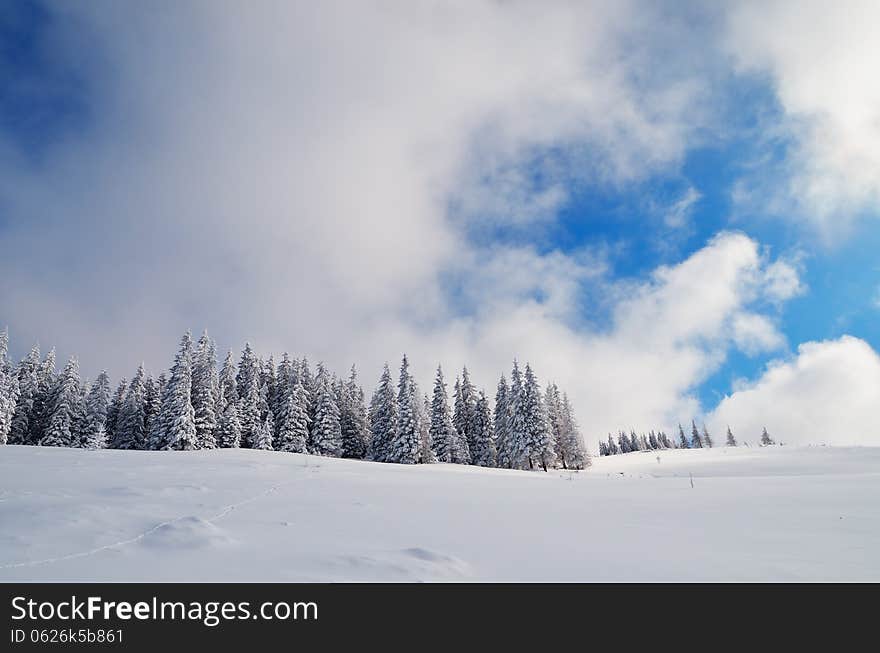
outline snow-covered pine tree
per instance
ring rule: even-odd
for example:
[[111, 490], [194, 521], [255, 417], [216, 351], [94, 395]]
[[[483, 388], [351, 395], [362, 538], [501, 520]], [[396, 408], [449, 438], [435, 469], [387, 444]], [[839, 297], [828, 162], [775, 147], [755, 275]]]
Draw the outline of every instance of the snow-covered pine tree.
[[369, 460], [381, 462], [388, 462], [390, 445], [397, 431], [397, 402], [396, 393], [389, 367], [386, 362], [378, 386], [371, 399], [369, 418], [371, 437], [368, 455]]
[[686, 449], [691, 447], [684, 433], [683, 428], [681, 424], [679, 424], [680, 442], [680, 449]]
[[330, 375], [322, 363], [319, 362], [314, 380], [316, 401], [315, 422], [312, 426], [310, 434], [309, 448], [312, 453], [324, 456], [339, 457], [342, 452], [342, 437], [339, 410], [337, 405]]
[[146, 392], [146, 374], [142, 363], [138, 368], [127, 389], [124, 400], [118, 414], [113, 438], [109, 443], [110, 448], [117, 449], [139, 450], [147, 447], [145, 390]]
[[473, 450], [475, 443], [475, 435], [471, 429], [477, 398], [477, 393], [470, 379], [466, 365], [460, 379], [456, 379], [454, 390], [454, 408], [453, 423], [459, 435], [464, 437], [467, 443], [469, 456], [465, 463], [473, 463]]
[[41, 446], [69, 447], [78, 446], [81, 440], [81, 434], [77, 432], [77, 426], [81, 426], [85, 409], [83, 402], [78, 362], [73, 356], [65, 366], [58, 380], [44, 435], [40, 442]]
[[565, 466], [570, 469], [584, 469], [590, 465], [590, 457], [587, 451], [585, 443], [578, 424], [575, 418], [567, 393], [563, 393], [560, 413], [562, 426], [561, 430], [562, 446], [558, 447], [565, 455]]
[[651, 450], [656, 450], [660, 448], [660, 444], [656, 435], [652, 429], [648, 437], [648, 445]]
[[38, 367], [37, 376], [37, 388], [34, 396], [33, 405], [29, 422], [29, 431], [27, 444], [39, 444], [43, 439], [54, 404], [56, 387], [58, 379], [56, 371], [56, 350], [52, 348]]
[[419, 461], [420, 435], [416, 412], [415, 403], [418, 399], [414, 395], [412, 378], [409, 371], [409, 364], [406, 354], [402, 360], [398, 384], [397, 401], [398, 408], [397, 415], [397, 430], [389, 448], [388, 461], [403, 464], [415, 464]]
[[365, 458], [369, 441], [369, 428], [363, 390], [357, 382], [357, 371], [353, 364], [348, 379], [341, 388], [340, 417], [342, 436], [342, 457], [347, 458]]
[[115, 391], [108, 407], [105, 425], [105, 431], [109, 448], [115, 440], [116, 429], [118, 422], [118, 417], [121, 411], [124, 401], [128, 385], [127, 379], [122, 376]]
[[238, 416], [238, 407], [237, 402], [226, 400], [222, 389], [220, 405], [224, 405], [219, 417], [218, 424], [215, 434], [215, 440], [218, 447], [225, 448], [236, 448], [240, 447], [241, 441], [241, 425]]
[[559, 393], [558, 388], [554, 383], [548, 382], [545, 390], [544, 399], [544, 410], [547, 420], [547, 428], [552, 434], [556, 448], [555, 453], [558, 461], [566, 468], [566, 463], [564, 452], [560, 449], [563, 445], [561, 417], [561, 397]]
[[763, 430], [760, 442], [761, 442], [761, 446], [767, 446], [775, 444], [774, 440], [770, 436], [765, 426]]
[[509, 425], [510, 419], [509, 390], [505, 376], [502, 373], [496, 390], [494, 412], [494, 426], [496, 446], [496, 463], [498, 467], [509, 468], [511, 464], [511, 460], [509, 444]]
[[[426, 392], [423, 396], [418, 389], [414, 394], [417, 398], [420, 396], [421, 400], [417, 402], [417, 416], [419, 427], [420, 442], [419, 461], [420, 464], [432, 464], [438, 462], [434, 450], [433, 442], [430, 429], [431, 425], [431, 406], [429, 397]], [[414, 383], [414, 388], [418, 388], [417, 384]]]
[[435, 455], [438, 461], [444, 463], [453, 463], [457, 457], [455, 450], [457, 446], [458, 438], [453, 424], [448, 402], [447, 390], [442, 371], [442, 367], [438, 365], [434, 386], [430, 413], [431, 417], [430, 432]]
[[631, 429], [629, 436], [628, 435], [629, 448], [631, 452], [638, 452], [640, 449], [640, 443], [638, 438], [635, 432]]
[[727, 428], [726, 446], [735, 447], [737, 446], [737, 442], [729, 426]]
[[199, 340], [194, 357], [192, 369], [191, 399], [194, 410], [197, 448], [202, 449], [212, 449], [216, 447], [215, 434], [217, 423], [217, 408], [215, 404], [217, 389], [219, 385], [216, 357], [216, 347], [205, 330]]
[[40, 352], [39, 347], [35, 345], [27, 356], [21, 360], [17, 370], [18, 386], [18, 396], [8, 439], [9, 444], [37, 444], [30, 441], [30, 423], [35, 417], [35, 410], [34, 403], [39, 384]]
[[496, 451], [494, 439], [494, 427], [488, 399], [483, 391], [481, 391], [475, 404], [473, 413], [471, 417], [470, 430], [473, 435], [473, 444], [471, 448], [472, 462], [475, 466], [494, 467], [496, 463]]
[[612, 434], [608, 433], [607, 448], [608, 455], [615, 455], [620, 453], [619, 449], [613, 439]]
[[239, 366], [237, 378], [238, 408], [238, 415], [241, 425], [241, 447], [252, 447], [253, 438], [261, 423], [260, 406], [261, 395], [260, 372], [260, 366], [259, 361], [248, 342], [243, 350]]
[[257, 431], [254, 439], [252, 448], [260, 450], [273, 450], [273, 443], [274, 419], [270, 410], [266, 414], [266, 419], [262, 421]]
[[[269, 415], [272, 415], [272, 425], [274, 430], [276, 428], [275, 421], [275, 414], [272, 408], [272, 397], [275, 391], [274, 370], [271, 376], [272, 380], [270, 382], [270, 376], [267, 374], [262, 375], [260, 394], [260, 407], [261, 423], [266, 422]], [[270, 364], [266, 362], [266, 367]], [[274, 369], [274, 362], [272, 364]]]
[[11, 363], [8, 356], [9, 346], [9, 339], [8, 326], [6, 326], [3, 331], [0, 331], [0, 372], [8, 374], [12, 374], [14, 371], [14, 367]]
[[308, 406], [309, 425], [311, 438], [311, 431], [315, 426], [315, 421], [317, 406], [317, 392], [316, 379], [311, 373], [308, 359], [304, 356], [300, 361], [297, 370], [297, 378], [307, 393], [309, 401]]
[[274, 403], [277, 381], [276, 369], [273, 355], [270, 355], [268, 359], [264, 362], [261, 361], [261, 419], [265, 421], [268, 413], [271, 412], [273, 416], [273, 422], [276, 417]]
[[532, 469], [540, 465], [545, 471], [555, 463], [555, 446], [552, 439], [552, 435], [548, 430], [542, 395], [536, 378], [529, 364], [527, 364], [519, 395], [515, 405], [514, 420], [514, 458], [517, 467]]
[[713, 442], [705, 424], [704, 423], [703, 428], [702, 439], [703, 443], [706, 448], [713, 448]]
[[7, 444], [12, 426], [12, 422], [19, 395], [19, 381], [14, 369], [8, 358], [8, 327], [0, 333], [0, 445]]
[[276, 430], [276, 438], [280, 430], [282, 420], [281, 416], [285, 408], [288, 397], [293, 392], [293, 364], [288, 353], [284, 352], [276, 370], [273, 396], [271, 397], [270, 406], [276, 418], [275, 424]]
[[222, 397], [219, 408], [222, 411], [229, 402], [237, 404], [239, 399], [236, 375], [236, 366], [234, 361], [232, 352], [228, 351], [221, 369], [219, 380], [219, 395]]
[[88, 449], [100, 449], [107, 446], [106, 424], [108, 409], [110, 402], [110, 384], [109, 377], [106, 371], [102, 371], [91, 385], [86, 400], [85, 427], [82, 436], [81, 447]]
[[163, 394], [161, 411], [159, 417], [162, 435], [161, 450], [193, 450], [197, 448], [195, 416], [191, 398], [192, 378], [193, 345], [191, 333], [187, 330], [182, 339]]
[[695, 421], [692, 421], [691, 447], [692, 448], [703, 448], [703, 442], [699, 432], [696, 426]]
[[523, 418], [525, 412], [522, 406], [523, 400], [523, 385], [522, 374], [518, 365], [518, 361], [514, 359], [511, 375], [511, 379], [508, 398], [509, 411], [508, 434], [508, 445], [512, 468], [523, 468], [522, 452], [526, 446], [525, 442], [526, 436]]
[[301, 383], [297, 380], [291, 391], [287, 395], [280, 410], [279, 416], [278, 435], [274, 446], [278, 450], [294, 453], [306, 453], [309, 435], [308, 395]]
[[148, 374], [144, 386], [144, 429], [146, 440], [145, 449], [156, 450], [161, 447], [163, 435], [159, 420], [161, 412], [162, 398], [167, 380], [163, 373], [157, 380]]

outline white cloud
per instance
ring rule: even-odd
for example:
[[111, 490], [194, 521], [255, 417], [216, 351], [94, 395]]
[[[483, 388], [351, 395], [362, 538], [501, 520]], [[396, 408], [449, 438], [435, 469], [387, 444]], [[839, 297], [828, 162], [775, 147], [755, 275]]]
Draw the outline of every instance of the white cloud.
[[702, 197], [701, 193], [690, 185], [683, 195], [666, 210], [664, 220], [667, 227], [674, 228], [681, 228], [688, 224], [692, 210], [696, 204]]
[[805, 284], [801, 280], [798, 268], [800, 264], [797, 260], [789, 261], [779, 259], [766, 267], [764, 274], [764, 297], [773, 303], [780, 303], [805, 293], [807, 289]]
[[793, 359], [772, 362], [757, 380], [736, 390], [732, 395], [725, 397], [706, 420], [715, 433], [722, 434], [730, 426], [739, 440], [756, 445], [764, 426], [776, 440], [791, 444], [880, 445], [880, 415], [877, 410], [877, 398], [880, 394], [880, 357], [865, 341], [848, 336], [835, 340], [803, 343]]
[[746, 313], [737, 316], [733, 321], [733, 338], [738, 348], [751, 355], [778, 349], [785, 345], [785, 340], [770, 319], [762, 315]]
[[[780, 138], [793, 140], [787, 157], [784, 178], [768, 178], [764, 166], [748, 181], [762, 190], [750, 203], [755, 210], [776, 212], [810, 221], [829, 239], [845, 233], [859, 214], [880, 206], [880, 80], [875, 69], [880, 55], [880, 41], [876, 37], [876, 26], [880, 21], [880, 4], [873, 0], [850, 0], [832, 3], [813, 0], [740, 1], [731, 7], [728, 17], [727, 49], [742, 71], [769, 76], [783, 113], [781, 124], [763, 126]], [[755, 192], [745, 192], [746, 199]]]

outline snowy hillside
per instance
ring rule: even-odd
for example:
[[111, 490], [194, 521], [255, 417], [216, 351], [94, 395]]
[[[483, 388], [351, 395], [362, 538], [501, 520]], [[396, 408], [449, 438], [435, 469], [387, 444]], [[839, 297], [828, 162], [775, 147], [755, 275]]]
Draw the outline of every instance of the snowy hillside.
[[668, 451], [597, 457], [590, 471], [534, 473], [453, 465], [405, 466], [242, 449], [186, 452], [116, 451], [8, 446], [0, 448], [0, 580], [283, 581], [547, 581], [880, 580], [880, 448], [779, 447]]

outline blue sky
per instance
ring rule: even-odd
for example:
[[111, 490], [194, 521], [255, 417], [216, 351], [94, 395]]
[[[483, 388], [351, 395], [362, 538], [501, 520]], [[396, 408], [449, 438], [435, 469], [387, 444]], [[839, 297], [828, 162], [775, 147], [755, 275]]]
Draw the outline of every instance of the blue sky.
[[[0, 230], [6, 252], [0, 319], [9, 323], [14, 355], [21, 357], [34, 341], [81, 357], [84, 370], [128, 374], [140, 360], [160, 370], [182, 330], [208, 328], [225, 349], [252, 339], [265, 354], [288, 349], [344, 368], [357, 361], [370, 389], [380, 364], [408, 351], [425, 384], [437, 361], [454, 369], [467, 362], [488, 389], [514, 356], [530, 358], [542, 377], [563, 380], [582, 406], [579, 418], [591, 434], [621, 423], [667, 426], [690, 416], [750, 422], [743, 413], [801, 393], [815, 358], [849, 371], [853, 354], [871, 368], [880, 339], [877, 328], [880, 167], [876, 114], [872, 40], [857, 38], [877, 9], [855, 1], [847, 12], [795, 3], [632, 3], [617, 6], [481, 2], [417, 9], [399, 5], [283, 3], [260, 11], [209, 3], [5, 3], [0, 12]], [[800, 282], [781, 291], [771, 281], [780, 273]], [[784, 415], [770, 415], [782, 430], [795, 428]], [[844, 352], [847, 335], [868, 349]], [[857, 388], [874, 380], [846, 377]]]

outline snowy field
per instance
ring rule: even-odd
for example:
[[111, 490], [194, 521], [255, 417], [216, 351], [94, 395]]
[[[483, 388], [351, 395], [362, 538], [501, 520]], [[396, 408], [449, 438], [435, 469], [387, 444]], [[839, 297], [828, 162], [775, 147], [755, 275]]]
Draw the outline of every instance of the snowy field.
[[880, 448], [777, 447], [674, 451], [656, 452], [597, 458], [589, 472], [529, 473], [446, 465], [402, 466], [250, 450], [225, 450], [192, 452], [104, 451], [0, 446], [0, 581], [787, 581], [880, 580]]

